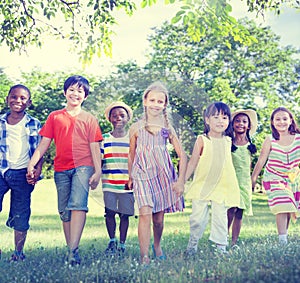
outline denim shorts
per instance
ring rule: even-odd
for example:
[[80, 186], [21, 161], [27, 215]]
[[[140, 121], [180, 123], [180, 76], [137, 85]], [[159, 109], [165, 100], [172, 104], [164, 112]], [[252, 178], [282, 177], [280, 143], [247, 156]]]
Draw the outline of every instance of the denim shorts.
[[59, 172], [54, 172], [54, 178], [57, 190], [58, 198], [58, 211], [60, 215], [61, 220], [65, 222], [70, 221], [71, 217], [71, 210], [88, 211], [89, 180], [94, 172], [94, 167], [88, 166], [81, 166], [76, 168]]
[[31, 211], [30, 207], [31, 199], [31, 194], [35, 186], [27, 184], [26, 176], [27, 170], [26, 168], [23, 169], [10, 169], [5, 172], [3, 177], [0, 173], [0, 211], [2, 211], [2, 204], [4, 196], [11, 189], [11, 194], [10, 209], [8, 219], [6, 223], [7, 226], [15, 230], [23, 232], [27, 231], [29, 228], [29, 222]]

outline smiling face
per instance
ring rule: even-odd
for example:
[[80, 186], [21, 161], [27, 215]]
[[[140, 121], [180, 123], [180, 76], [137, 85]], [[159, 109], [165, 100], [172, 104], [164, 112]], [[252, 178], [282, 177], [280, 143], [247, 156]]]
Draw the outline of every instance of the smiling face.
[[273, 118], [272, 120], [272, 124], [275, 129], [280, 133], [288, 132], [289, 130], [290, 125], [292, 124], [292, 120], [289, 114], [285, 111], [279, 111], [275, 113]]
[[29, 95], [28, 91], [22, 88], [16, 88], [12, 90], [11, 90], [6, 99], [7, 104], [10, 109], [11, 113], [15, 112], [16, 113], [21, 113], [25, 111], [27, 107], [29, 107], [31, 104], [30, 93]]
[[163, 110], [166, 106], [167, 102], [166, 101], [166, 97], [165, 93], [158, 91], [150, 91], [146, 96], [144, 99], [143, 103], [145, 107], [147, 107], [148, 116], [149, 115], [156, 116], [162, 114]]
[[73, 107], [80, 106], [86, 98], [85, 91], [83, 87], [84, 86], [80, 86], [77, 84], [75, 84], [68, 87], [64, 94], [66, 98], [67, 102], [67, 105]]
[[236, 115], [233, 120], [233, 129], [235, 133], [239, 134], [243, 134], [247, 132], [250, 128], [250, 126], [249, 117], [245, 114], [241, 113], [241, 114]]
[[122, 107], [115, 107], [110, 111], [109, 120], [112, 124], [114, 129], [121, 129], [125, 127], [129, 120], [129, 116], [126, 110]]
[[213, 137], [221, 137], [228, 127], [229, 123], [229, 119], [228, 115], [227, 115], [222, 112], [217, 113], [216, 111], [216, 113], [208, 117], [205, 117], [205, 121], [206, 123], [209, 127], [209, 135]]

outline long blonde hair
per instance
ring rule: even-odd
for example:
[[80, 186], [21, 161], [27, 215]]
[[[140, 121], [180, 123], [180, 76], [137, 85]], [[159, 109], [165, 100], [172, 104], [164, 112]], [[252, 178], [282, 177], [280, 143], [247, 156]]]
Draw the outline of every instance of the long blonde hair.
[[[167, 88], [159, 81], [155, 81], [157, 82], [154, 82], [150, 85], [147, 88], [144, 92], [143, 97], [143, 101], [145, 100], [150, 92], [153, 91], [161, 92], [165, 94], [165, 106], [163, 110], [163, 114], [165, 122], [166, 128], [169, 129], [170, 129], [170, 121], [167, 110], [167, 106], [169, 102], [169, 96]], [[150, 129], [150, 127], [148, 123], [148, 119], [147, 108], [148, 107], [144, 106], [145, 124], [145, 128], [149, 133], [153, 134], [153, 133]]]

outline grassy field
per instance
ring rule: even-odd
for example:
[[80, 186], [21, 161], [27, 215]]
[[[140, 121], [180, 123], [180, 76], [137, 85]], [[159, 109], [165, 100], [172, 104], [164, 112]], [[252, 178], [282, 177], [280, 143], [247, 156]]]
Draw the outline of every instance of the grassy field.
[[254, 217], [245, 217], [240, 238], [239, 249], [231, 250], [228, 255], [223, 256], [215, 252], [212, 244], [208, 241], [209, 226], [200, 242], [197, 256], [185, 258], [183, 254], [186, 247], [189, 235], [189, 217], [192, 205], [188, 202], [184, 213], [166, 215], [162, 246], [168, 258], [162, 262], [153, 261], [147, 269], [139, 264], [139, 249], [137, 235], [137, 227], [138, 219], [131, 217], [127, 246], [127, 255], [123, 258], [106, 258], [103, 252], [108, 242], [108, 238], [104, 223], [102, 195], [100, 191], [91, 193], [89, 204], [90, 209], [81, 243], [82, 265], [71, 268], [65, 263], [66, 250], [61, 225], [56, 209], [56, 191], [52, 180], [45, 180], [38, 184], [32, 196], [32, 207], [31, 228], [28, 235], [25, 251], [27, 257], [24, 262], [9, 263], [8, 259], [13, 251], [13, 231], [5, 226], [8, 211], [9, 195], [5, 198], [3, 211], [0, 215], [0, 247], [2, 251], [2, 258], [0, 262], [0, 282], [125, 282], [300, 282], [300, 241], [299, 236], [300, 232], [299, 223], [291, 224], [289, 234], [289, 245], [282, 247], [277, 244], [277, 235], [274, 215], [270, 213], [266, 200], [266, 196], [262, 194], [254, 194], [253, 205]]

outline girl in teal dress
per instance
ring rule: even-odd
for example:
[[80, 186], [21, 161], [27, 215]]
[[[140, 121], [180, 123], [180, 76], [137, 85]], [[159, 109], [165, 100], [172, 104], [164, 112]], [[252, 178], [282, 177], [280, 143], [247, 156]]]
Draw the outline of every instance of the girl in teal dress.
[[241, 230], [243, 213], [250, 216], [252, 215], [252, 202], [251, 204], [252, 196], [251, 173], [250, 171], [251, 167], [251, 155], [257, 152], [256, 147], [251, 141], [250, 136], [255, 133], [257, 126], [257, 116], [254, 110], [249, 109], [247, 110], [237, 110], [232, 115], [232, 126], [234, 133], [232, 148], [232, 158], [238, 181], [240, 190], [240, 205], [237, 207], [232, 207], [227, 211], [228, 221], [228, 229], [229, 235], [231, 226], [232, 226], [232, 235], [231, 246], [236, 245]]

